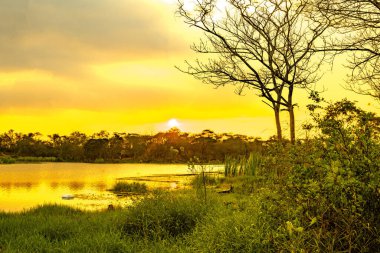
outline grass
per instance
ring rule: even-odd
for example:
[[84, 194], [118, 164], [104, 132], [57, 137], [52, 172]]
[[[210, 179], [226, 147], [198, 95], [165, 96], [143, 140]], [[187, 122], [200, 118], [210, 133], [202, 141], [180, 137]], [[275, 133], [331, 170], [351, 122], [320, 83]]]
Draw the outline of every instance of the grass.
[[252, 176], [256, 175], [257, 170], [262, 166], [263, 162], [263, 157], [258, 153], [252, 153], [247, 157], [243, 156], [238, 158], [232, 157], [227, 156], [225, 160], [225, 171], [224, 173], [226, 177], [229, 176], [229, 177], [244, 176], [242, 175], [248, 176]]
[[9, 156], [0, 156], [0, 164], [12, 164], [16, 163], [16, 159], [13, 158]]
[[[251, 176], [227, 177], [206, 185], [207, 198], [200, 196], [197, 187], [202, 187], [194, 183], [194, 189], [152, 192], [132, 207], [98, 212], [84, 212], [67, 207], [54, 205], [42, 206], [25, 212], [12, 214], [0, 213], [0, 252], [160, 252], [292, 252], [335, 252], [338, 235], [333, 233], [337, 228], [330, 231], [326, 229], [340, 223], [336, 216], [324, 221], [318, 216], [318, 209], [304, 209], [304, 205], [313, 205], [311, 198], [301, 203], [298, 195], [294, 196], [286, 193], [292, 185], [281, 185], [275, 180], [261, 175]], [[142, 184], [133, 184], [119, 182], [114, 188], [124, 191], [140, 191], [145, 188]], [[373, 252], [380, 242], [378, 237], [368, 237], [368, 248], [363, 244], [362, 251]], [[234, 192], [227, 194], [219, 194], [218, 190], [226, 185], [234, 185]], [[338, 248], [342, 252], [349, 252], [347, 245], [342, 243]]]
[[133, 183], [123, 182], [118, 182], [113, 186], [114, 187], [110, 190], [115, 192], [132, 193], [136, 193], [143, 194], [148, 192], [148, 188], [146, 184], [145, 183], [131, 182]]
[[55, 157], [33, 157], [29, 156], [23, 157], [21, 156], [19, 157], [1, 156], [0, 159], [0, 164], [5, 164], [24, 163], [32, 163], [51, 162], [56, 162], [59, 160]]
[[318, 221], [314, 224], [309, 221], [306, 226], [301, 224], [296, 215], [298, 206], [291, 206], [291, 199], [284, 197], [282, 188], [269, 182], [263, 183], [264, 179], [250, 176], [226, 178], [221, 184], [234, 184], [235, 193], [225, 194], [217, 194], [217, 188], [209, 187], [207, 201], [197, 195], [196, 189], [154, 192], [132, 207], [125, 209], [119, 209], [97, 212], [86, 212], [63, 206], [52, 205], [42, 206], [20, 213], [0, 213], [0, 252], [134, 252], [298, 252], [297, 248], [306, 251], [314, 242], [308, 240], [314, 231], [319, 231], [316, 226]]
[[[260, 214], [260, 201], [268, 195], [269, 191], [258, 194], [254, 197], [246, 194], [219, 194], [213, 189], [209, 189], [207, 201], [199, 197], [194, 189], [165, 192], [156, 192], [130, 208], [98, 212], [86, 212], [63, 206], [53, 205], [41, 206], [25, 212], [12, 214], [0, 213], [0, 252], [125, 252], [270, 252], [271, 247], [269, 230], [266, 217]], [[241, 188], [244, 182], [235, 178], [233, 182], [237, 188]]]
[[[185, 190], [172, 192], [161, 192], [146, 198], [135, 206], [128, 209], [117, 209], [112, 211], [94, 212], [84, 212], [67, 207], [54, 205], [42, 206], [25, 212], [12, 214], [0, 213], [0, 252], [136, 252], [230, 252], [227, 247], [224, 251], [222, 247], [228, 246], [228, 233], [234, 234], [236, 238], [240, 236], [237, 232], [229, 232], [232, 224], [241, 229], [240, 233], [245, 233], [250, 226], [245, 219], [252, 216], [253, 210], [249, 200], [233, 195], [226, 195], [220, 196], [214, 192], [210, 192], [207, 203], [198, 197], [194, 190]], [[217, 244], [214, 251], [211, 250], [210, 240], [217, 241], [219, 237], [227, 241]], [[243, 246], [246, 242], [247, 238], [242, 238], [238, 243]]]

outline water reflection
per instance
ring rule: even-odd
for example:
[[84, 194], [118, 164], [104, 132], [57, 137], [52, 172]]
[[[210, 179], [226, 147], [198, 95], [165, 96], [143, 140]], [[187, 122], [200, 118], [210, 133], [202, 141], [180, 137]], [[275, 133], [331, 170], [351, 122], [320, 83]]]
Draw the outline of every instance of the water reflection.
[[67, 184], [69, 189], [74, 191], [83, 189], [85, 186], [84, 182], [83, 182], [74, 181], [70, 182]]
[[107, 190], [107, 185], [103, 182], [95, 182], [97, 183], [93, 183], [92, 186], [93, 187], [97, 189], [99, 191], [103, 191]]
[[[188, 174], [187, 165], [126, 164], [94, 164], [72, 163], [45, 163], [43, 164], [24, 164], [0, 165], [0, 211], [18, 211], [38, 205], [50, 203], [64, 204], [83, 209], [90, 210], [102, 209], [107, 208], [110, 203], [116, 206], [122, 206], [130, 204], [133, 200], [125, 198], [119, 198], [114, 194], [106, 190], [113, 187], [117, 179], [128, 178], [133, 181], [141, 179], [151, 187], [173, 188], [174, 183], [178, 186], [178, 178], [169, 177], [165, 180], [162, 176], [173, 174]], [[66, 194], [72, 194], [76, 197], [72, 200], [62, 200], [62, 196]], [[150, 176], [158, 174], [159, 176], [155, 178]]]
[[59, 183], [57, 182], [51, 182], [50, 184], [50, 188], [54, 190], [59, 187]]
[[0, 189], [1, 189], [5, 191], [10, 191], [15, 188], [19, 188], [30, 189], [36, 186], [38, 186], [39, 185], [33, 182], [0, 182]]
[[0, 182], [0, 189], [2, 189], [8, 191], [12, 188], [12, 183], [8, 182]]
[[31, 182], [30, 182], [17, 182], [13, 184], [13, 187], [17, 188], [21, 188], [30, 189], [34, 186], [39, 184]]

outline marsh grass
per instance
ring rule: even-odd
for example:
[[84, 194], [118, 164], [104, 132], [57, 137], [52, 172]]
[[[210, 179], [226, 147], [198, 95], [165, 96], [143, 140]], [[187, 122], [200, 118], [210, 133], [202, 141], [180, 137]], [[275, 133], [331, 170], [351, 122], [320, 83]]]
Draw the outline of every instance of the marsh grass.
[[263, 163], [263, 156], [258, 153], [251, 153], [248, 157], [244, 156], [238, 157], [233, 157], [227, 156], [225, 160], [225, 169], [224, 174], [227, 178], [227, 176], [231, 177], [242, 176], [252, 176], [256, 175], [257, 169], [258, 171], [261, 167]]
[[124, 193], [134, 193], [143, 194], [148, 192], [148, 188], [146, 184], [144, 183], [134, 182], [130, 183], [126, 182], [117, 182], [113, 187], [113, 188], [109, 190], [119, 193], [121, 192]]

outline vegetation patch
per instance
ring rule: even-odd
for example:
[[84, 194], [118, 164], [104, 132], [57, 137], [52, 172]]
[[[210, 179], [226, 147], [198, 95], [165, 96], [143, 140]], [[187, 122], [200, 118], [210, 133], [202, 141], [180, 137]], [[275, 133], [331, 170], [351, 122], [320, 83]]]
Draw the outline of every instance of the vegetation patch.
[[143, 194], [148, 192], [148, 188], [146, 184], [144, 183], [134, 182], [130, 183], [126, 182], [117, 182], [111, 190], [112, 191], [119, 193], [139, 193]]
[[205, 205], [202, 201], [192, 196], [181, 195], [179, 194], [174, 195], [170, 194], [161, 194], [152, 198], [146, 199], [130, 210], [128, 214], [127, 219], [123, 227], [124, 234], [132, 236], [137, 236], [152, 239], [161, 239], [181, 236], [191, 232], [197, 224], [206, 214], [209, 209], [209, 205]]

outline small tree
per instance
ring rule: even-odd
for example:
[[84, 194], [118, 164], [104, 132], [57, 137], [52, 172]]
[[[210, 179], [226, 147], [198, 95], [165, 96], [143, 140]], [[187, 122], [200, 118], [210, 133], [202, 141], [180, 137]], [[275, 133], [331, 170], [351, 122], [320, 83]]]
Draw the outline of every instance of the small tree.
[[220, 7], [215, 0], [193, 1], [193, 8], [188, 8], [188, 2], [179, 0], [178, 13], [190, 27], [196, 28], [204, 32], [204, 37], [199, 43], [192, 46], [192, 51], [209, 56], [208, 60], [197, 60], [192, 63], [186, 61], [187, 68], [181, 70], [207, 83], [219, 87], [231, 84], [237, 86], [236, 91], [239, 95], [247, 88], [255, 90], [258, 96], [263, 97], [263, 102], [270, 106], [274, 112], [278, 139], [282, 140], [282, 132], [280, 120], [280, 113], [281, 109], [288, 111], [289, 115], [291, 142], [295, 142], [295, 123], [293, 94], [295, 88], [311, 88], [318, 78], [316, 73], [324, 57], [314, 57], [316, 53], [314, 49], [317, 44], [324, 45], [324, 34], [329, 26], [329, 21], [325, 19], [318, 19], [310, 15], [313, 7], [308, 0], [263, 0], [259, 1], [243, 0], [224, 0], [225, 8]]

